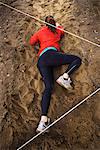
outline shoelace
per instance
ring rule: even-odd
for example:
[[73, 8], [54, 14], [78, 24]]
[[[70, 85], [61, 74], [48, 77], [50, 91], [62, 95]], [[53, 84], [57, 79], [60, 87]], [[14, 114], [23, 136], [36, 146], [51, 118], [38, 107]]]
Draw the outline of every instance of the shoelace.
[[64, 83], [67, 84], [65, 83], [70, 84], [72, 82], [70, 78], [66, 79], [64, 77]]

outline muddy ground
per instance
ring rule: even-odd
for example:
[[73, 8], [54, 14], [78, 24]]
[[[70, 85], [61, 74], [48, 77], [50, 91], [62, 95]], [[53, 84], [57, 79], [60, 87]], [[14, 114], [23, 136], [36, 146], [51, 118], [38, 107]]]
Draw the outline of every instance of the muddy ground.
[[[4, 6], [0, 5], [0, 150], [14, 150], [20, 146], [29, 139], [36, 134], [35, 132], [40, 116], [41, 110], [40, 106], [42, 93], [44, 86], [41, 77], [37, 68], [36, 63], [35, 55], [33, 48], [29, 46], [28, 41], [30, 35], [37, 31], [43, 24]], [[100, 92], [99, 92], [82, 105], [51, 128], [49, 133], [39, 137], [22, 149], [29, 150], [100, 150]], [[1, 0], [4, 2], [36, 17], [42, 19], [44, 19], [46, 15], [50, 14], [54, 16], [57, 21], [64, 26], [64, 29], [94, 42], [100, 44], [99, 34], [100, 30], [100, 14], [99, 7], [100, 9], [100, 4], [99, 0], [35, 0]], [[100, 87], [100, 51], [99, 47], [95, 46], [70, 35], [66, 34], [61, 43], [62, 48], [66, 53], [75, 54], [82, 58], [82, 64], [78, 71], [77, 71], [72, 75], [72, 79], [74, 84], [74, 90], [72, 93], [68, 93], [67, 91], [55, 83], [54, 92], [53, 92], [48, 116], [52, 117], [52, 122], [56, 119], [69, 109], [88, 95], [99, 87]], [[61, 74], [63, 73], [66, 66], [64, 66], [55, 69], [55, 79]]]

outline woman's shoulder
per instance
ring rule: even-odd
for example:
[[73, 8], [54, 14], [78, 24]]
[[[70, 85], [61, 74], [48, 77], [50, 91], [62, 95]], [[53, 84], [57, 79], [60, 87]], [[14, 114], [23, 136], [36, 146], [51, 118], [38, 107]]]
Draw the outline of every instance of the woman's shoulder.
[[42, 27], [37, 31], [37, 35], [39, 35], [44, 34], [42, 33], [47, 31], [47, 28], [48, 27], [44, 26]]
[[47, 26], [42, 26], [42, 29], [41, 27], [40, 31], [44, 31], [48, 29]]
[[39, 30], [40, 31], [46, 30], [48, 28], [46, 26], [42, 26]]

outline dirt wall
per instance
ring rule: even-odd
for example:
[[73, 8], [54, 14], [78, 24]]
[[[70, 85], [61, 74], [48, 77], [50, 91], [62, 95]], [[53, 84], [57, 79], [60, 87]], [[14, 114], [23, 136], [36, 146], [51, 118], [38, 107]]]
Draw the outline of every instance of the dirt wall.
[[[43, 24], [28, 17], [0, 5], [0, 73], [0, 141], [0, 150], [13, 150], [20, 146], [34, 135], [36, 134], [35, 132], [38, 122], [40, 118], [41, 110], [40, 103], [41, 105], [41, 98], [44, 87], [41, 77], [37, 68], [35, 56], [36, 55], [31, 47], [25, 42], [29, 40], [30, 35], [37, 31]], [[49, 133], [39, 137], [23, 149], [30, 150], [91, 150], [99, 150], [100, 144], [99, 137], [100, 139], [100, 93], [98, 93], [58, 123], [53, 127], [51, 128]], [[100, 44], [99, 33], [99, 26], [100, 22], [99, 17], [99, 1], [82, 0], [36, 0], [38, 1], [30, 0], [15, 0], [8, 1], [1, 1], [7, 3], [23, 11], [31, 14], [41, 19], [45, 19], [45, 16], [50, 14], [54, 16], [57, 21], [64, 26], [64, 29], [90, 40], [96, 43]], [[67, 34], [65, 36], [61, 43], [61, 46], [65, 53], [76, 54], [82, 58], [82, 64], [80, 68], [72, 75], [72, 79], [74, 84], [74, 89], [72, 93], [69, 93], [64, 89], [55, 83], [54, 91], [52, 95], [50, 107], [48, 115], [52, 118], [52, 121], [56, 119], [89, 94], [100, 86], [100, 70], [99, 66], [100, 62], [100, 52], [99, 48], [77, 38]], [[55, 79], [61, 74], [62, 74], [67, 66], [63, 66], [55, 69]]]

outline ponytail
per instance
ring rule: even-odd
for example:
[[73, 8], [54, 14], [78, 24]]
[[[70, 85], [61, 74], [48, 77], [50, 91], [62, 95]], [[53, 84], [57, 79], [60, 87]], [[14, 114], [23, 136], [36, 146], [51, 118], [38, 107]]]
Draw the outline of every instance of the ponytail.
[[[54, 16], [48, 16], [45, 18], [45, 22], [53, 25], [54, 26], [56, 26], [56, 23], [53, 17]], [[47, 24], [45, 25], [54, 33], [56, 33], [56, 28], [51, 26]]]

